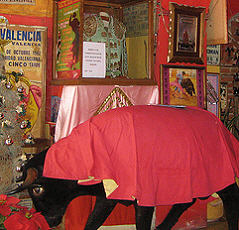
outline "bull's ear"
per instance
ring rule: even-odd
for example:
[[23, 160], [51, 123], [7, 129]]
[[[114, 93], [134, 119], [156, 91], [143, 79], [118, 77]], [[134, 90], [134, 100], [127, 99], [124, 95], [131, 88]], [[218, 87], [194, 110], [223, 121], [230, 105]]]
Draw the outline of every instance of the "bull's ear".
[[33, 168], [29, 168], [28, 170], [27, 168], [27, 175], [25, 180], [22, 185], [17, 188], [12, 190], [7, 193], [7, 195], [12, 195], [16, 193], [18, 193], [26, 189], [36, 180], [38, 176], [38, 172], [37, 169]]

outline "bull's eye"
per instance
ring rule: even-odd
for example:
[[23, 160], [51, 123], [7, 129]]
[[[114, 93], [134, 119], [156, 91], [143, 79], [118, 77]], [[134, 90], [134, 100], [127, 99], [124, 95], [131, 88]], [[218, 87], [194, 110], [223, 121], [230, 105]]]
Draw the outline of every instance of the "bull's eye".
[[41, 186], [35, 186], [37, 187], [33, 187], [32, 190], [34, 196], [40, 196], [44, 191], [43, 187]]

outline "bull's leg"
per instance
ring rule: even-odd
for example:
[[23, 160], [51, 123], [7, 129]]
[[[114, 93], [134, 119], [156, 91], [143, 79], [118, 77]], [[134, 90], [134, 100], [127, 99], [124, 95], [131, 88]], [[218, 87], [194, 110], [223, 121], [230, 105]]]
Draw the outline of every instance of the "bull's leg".
[[189, 203], [176, 204], [172, 206], [172, 207], [168, 214], [161, 224], [156, 227], [157, 230], [170, 230], [177, 222], [180, 216], [189, 208], [195, 203], [196, 199], [193, 199], [193, 201]]
[[97, 230], [104, 222], [113, 210], [116, 205], [118, 201], [114, 200], [107, 199], [103, 197], [97, 197], [96, 200], [95, 204], [94, 209], [90, 215], [87, 221], [85, 228], [85, 230]]
[[136, 225], [136, 229], [139, 230], [149, 230], [151, 229], [151, 225], [154, 209], [154, 207], [152, 207], [138, 206], [136, 202], [134, 205], [135, 207]]
[[217, 191], [218, 194], [222, 200], [226, 218], [228, 223], [228, 226], [229, 230], [238, 230], [239, 209], [239, 189], [236, 183], [233, 184], [218, 192]]

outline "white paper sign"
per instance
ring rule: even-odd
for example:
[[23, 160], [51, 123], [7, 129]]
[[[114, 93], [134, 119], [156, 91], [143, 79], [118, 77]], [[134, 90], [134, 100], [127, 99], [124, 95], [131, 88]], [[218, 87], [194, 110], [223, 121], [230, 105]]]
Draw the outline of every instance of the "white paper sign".
[[83, 59], [82, 76], [85, 78], [105, 78], [106, 72], [105, 50], [105, 43], [87, 42], [83, 42]]

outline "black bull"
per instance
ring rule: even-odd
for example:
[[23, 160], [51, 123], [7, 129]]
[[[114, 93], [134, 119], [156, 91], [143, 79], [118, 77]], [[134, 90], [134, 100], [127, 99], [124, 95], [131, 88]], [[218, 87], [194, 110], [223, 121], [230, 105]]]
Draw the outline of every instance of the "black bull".
[[[42, 213], [51, 227], [60, 224], [61, 220], [70, 201], [79, 196], [86, 195], [96, 196], [96, 201], [94, 209], [88, 219], [85, 230], [91, 230], [98, 229], [104, 222], [113, 210], [117, 203], [121, 203], [127, 206], [132, 204], [135, 206], [136, 214], [136, 225], [138, 230], [146, 230], [150, 229], [154, 207], [148, 207], [138, 206], [136, 202], [131, 201], [111, 200], [106, 198], [102, 183], [94, 185], [86, 186], [78, 185], [77, 181], [69, 180], [52, 179], [50, 178], [42, 177], [43, 166], [45, 157], [47, 150], [46, 150], [36, 155], [23, 166], [23, 176], [19, 179], [25, 181], [23, 186], [9, 192], [9, 195], [19, 192], [27, 188], [30, 196], [37, 211]], [[239, 204], [239, 190], [236, 184], [233, 184], [217, 192], [223, 202], [226, 216], [228, 222], [229, 230], [238, 230]], [[195, 203], [196, 199], [195, 199], [190, 203], [174, 204], [164, 221], [155, 229], [162, 230], [171, 229], [176, 223], [181, 215], [185, 211]]]
[[[100, 227], [118, 203], [135, 206], [136, 226], [138, 230], [150, 230], [154, 208], [152, 205], [160, 205], [160, 202], [154, 203], [145, 202], [141, 204], [140, 196], [150, 194], [149, 198], [152, 198], [153, 185], [140, 183], [140, 193], [135, 192], [137, 201], [120, 200], [116, 195], [107, 200], [104, 188], [102, 183], [91, 185], [79, 185], [75, 179], [83, 178], [78, 174], [84, 172], [83, 164], [88, 165], [88, 161], [83, 161], [83, 156], [93, 156], [89, 159], [94, 159], [94, 169], [104, 169], [108, 167], [115, 172], [117, 165], [124, 166], [124, 161], [119, 162], [117, 156], [135, 156], [135, 161], [130, 161], [130, 166], [137, 162], [140, 167], [135, 177], [143, 179], [145, 174], [155, 172], [149, 176], [155, 176], [156, 184], [163, 180], [163, 171], [156, 170], [166, 165], [171, 169], [171, 164], [175, 161], [174, 167], [184, 169], [186, 165], [184, 155], [189, 156], [186, 161], [190, 163], [188, 178], [193, 179], [193, 183], [182, 189], [185, 193], [194, 186], [194, 191], [202, 191], [195, 195], [190, 203], [179, 203], [172, 201], [173, 206], [166, 218], [156, 229], [171, 229], [185, 210], [192, 206], [198, 196], [206, 196], [213, 192], [217, 192], [223, 202], [226, 216], [230, 230], [238, 230], [239, 206], [239, 189], [234, 182], [234, 169], [238, 171], [238, 156], [234, 160], [233, 153], [238, 154], [238, 143], [216, 117], [202, 110], [189, 108], [169, 108], [158, 106], [132, 106], [105, 112], [76, 127], [68, 137], [62, 139], [50, 148], [36, 155], [22, 167], [23, 175], [19, 180], [24, 181], [23, 185], [8, 194], [12, 194], [27, 189], [32, 199], [36, 210], [44, 215], [50, 226], [55, 226], [59, 224], [70, 201], [79, 196], [86, 195], [96, 196], [96, 201], [94, 209], [90, 215], [85, 227], [86, 230], [94, 230]], [[173, 190], [175, 195], [183, 194], [179, 192], [181, 183], [173, 184], [166, 178], [159, 188], [165, 193], [160, 193], [160, 198]], [[208, 187], [212, 187], [219, 181], [212, 181], [220, 175], [219, 184], [207, 193], [203, 193], [201, 188], [194, 184], [201, 185], [210, 178]], [[132, 167], [128, 167], [129, 171], [126, 180], [118, 177], [119, 189], [121, 191], [128, 186]], [[101, 177], [101, 171], [94, 170], [93, 176], [101, 180], [108, 177]], [[65, 172], [68, 166], [67, 176], [61, 177], [60, 172], [61, 168]], [[146, 168], [144, 164], [148, 158], [153, 164]], [[229, 151], [229, 145], [235, 142], [234, 151]], [[177, 144], [180, 140], [180, 148], [175, 149], [171, 143]], [[136, 142], [137, 151], [133, 151], [132, 143]], [[180, 182], [184, 181], [186, 176], [180, 175]], [[51, 179], [51, 178], [64, 178], [73, 180]], [[59, 161], [59, 156], [63, 156], [64, 161]], [[108, 161], [104, 161], [106, 156], [111, 157]], [[44, 175], [51, 177], [43, 177], [43, 165], [44, 167]], [[72, 171], [74, 177], [68, 177]], [[126, 137], [126, 142], [120, 142]], [[53, 167], [54, 174], [50, 171]], [[171, 173], [179, 172], [170, 170]], [[145, 177], [148, 181], [151, 177]], [[184, 199], [178, 202], [188, 201]], [[211, 142], [215, 144], [211, 147]], [[64, 164], [54, 164], [59, 162]], [[170, 199], [175, 198], [170, 195]], [[148, 204], [152, 206], [142, 206]], [[188, 144], [186, 148], [184, 143]], [[97, 171], [98, 175], [94, 174]]]

